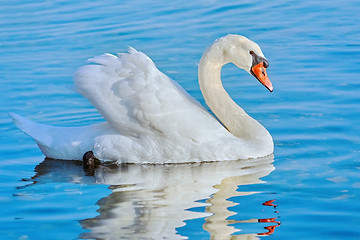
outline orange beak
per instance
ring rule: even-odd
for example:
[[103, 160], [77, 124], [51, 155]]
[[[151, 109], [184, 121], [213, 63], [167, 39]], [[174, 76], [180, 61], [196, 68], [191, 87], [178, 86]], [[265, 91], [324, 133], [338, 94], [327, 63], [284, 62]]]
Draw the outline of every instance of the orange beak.
[[271, 82], [268, 77], [266, 71], [266, 67], [265, 69], [264, 64], [265, 63], [261, 62], [251, 68], [251, 72], [266, 88], [271, 92], [273, 91], [273, 87]]

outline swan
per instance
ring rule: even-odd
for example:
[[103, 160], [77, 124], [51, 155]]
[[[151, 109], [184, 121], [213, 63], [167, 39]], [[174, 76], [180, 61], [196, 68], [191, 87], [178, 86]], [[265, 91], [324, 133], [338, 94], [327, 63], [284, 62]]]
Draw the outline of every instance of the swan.
[[273, 87], [265, 71], [269, 64], [258, 45], [244, 36], [230, 34], [216, 40], [203, 54], [198, 67], [198, 79], [201, 91], [208, 106], [215, 116], [210, 113], [177, 83], [158, 70], [154, 63], [147, 55], [130, 47], [128, 53], [120, 53], [116, 56], [108, 53], [89, 59], [90, 64], [81, 67], [74, 73], [74, 86], [76, 91], [89, 100], [106, 121], [88, 126], [74, 127], [58, 127], [34, 122], [14, 113], [10, 113], [16, 126], [33, 138], [45, 156], [52, 159], [81, 160], [85, 152], [92, 151], [97, 158], [103, 161], [112, 161], [134, 163], [168, 163], [216, 161], [257, 158], [267, 156], [273, 153], [273, 140], [268, 131], [233, 101], [223, 87], [220, 76], [222, 66], [230, 62], [252, 75], [272, 93]]

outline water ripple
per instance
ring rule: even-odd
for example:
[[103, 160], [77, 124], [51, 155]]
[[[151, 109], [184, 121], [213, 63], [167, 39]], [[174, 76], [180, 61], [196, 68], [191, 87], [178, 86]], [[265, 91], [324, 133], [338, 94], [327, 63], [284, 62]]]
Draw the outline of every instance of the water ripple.
[[[357, 227], [359, 206], [360, 136], [359, 85], [360, 43], [360, 4], [356, 1], [259, 1], [213, 1], [197, 0], [188, 2], [180, 1], [70, 1], [61, 0], [29, 2], [4, 0], [0, 6], [0, 84], [2, 92], [0, 96], [0, 149], [2, 158], [0, 162], [1, 188], [0, 202], [7, 206], [1, 210], [1, 221], [6, 228], [0, 228], [0, 234], [11, 239], [35, 235], [37, 240], [45, 232], [60, 234], [46, 237], [54, 239], [69, 239], [79, 237], [85, 230], [77, 223], [79, 219], [92, 219], [81, 224], [89, 226], [106, 215], [96, 212], [96, 208], [107, 209], [107, 204], [124, 209], [130, 200], [120, 201], [122, 196], [134, 196], [139, 193], [115, 194], [108, 198], [113, 202], [96, 202], [102, 197], [106, 198], [112, 191], [103, 185], [94, 185], [91, 179], [84, 176], [77, 164], [67, 168], [49, 167], [39, 185], [14, 189], [29, 184], [34, 176], [34, 167], [44, 159], [35, 143], [15, 128], [7, 114], [11, 110], [37, 121], [62, 126], [83, 125], [104, 121], [89, 102], [65, 87], [72, 84], [72, 75], [76, 68], [86, 63], [86, 59], [105, 52], [115, 53], [127, 50], [130, 45], [148, 54], [162, 71], [179, 82], [196, 98], [203, 103], [197, 81], [197, 65], [202, 53], [214, 39], [228, 33], [244, 34], [259, 43], [270, 63], [268, 73], [276, 90], [271, 94], [245, 73], [232, 66], [226, 66], [222, 73], [225, 86], [234, 100], [270, 130], [275, 142], [275, 171], [263, 178], [263, 184], [251, 184], [239, 186], [238, 192], [258, 192], [247, 196], [237, 196], [222, 203], [237, 205], [219, 211], [234, 211], [234, 221], [279, 217], [282, 223], [273, 234], [280, 239], [358, 239]], [[194, 240], [198, 236], [209, 238], [209, 233], [202, 226], [212, 227], [206, 217], [189, 220], [175, 231]], [[238, 222], [235, 227], [244, 231], [230, 234], [265, 232], [261, 224], [252, 225]], [[261, 203], [276, 198], [277, 213], [268, 213]], [[75, 173], [57, 183], [53, 178], [59, 169]], [[197, 203], [193, 203], [193, 212], [205, 213], [207, 207], [196, 208]], [[216, 199], [209, 196], [199, 200], [203, 203]], [[136, 209], [140, 211], [141, 202], [135, 202]], [[63, 234], [58, 231], [58, 224], [62, 224]], [[154, 198], [161, 199], [161, 194], [157, 192]], [[59, 199], [64, 201], [57, 207]]]

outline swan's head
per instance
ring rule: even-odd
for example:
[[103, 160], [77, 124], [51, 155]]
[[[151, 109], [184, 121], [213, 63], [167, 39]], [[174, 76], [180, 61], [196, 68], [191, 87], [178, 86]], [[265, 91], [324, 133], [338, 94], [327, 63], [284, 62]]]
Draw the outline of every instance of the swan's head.
[[259, 46], [254, 42], [250, 40], [243, 36], [230, 34], [223, 37], [217, 40], [217, 41], [222, 47], [224, 58], [224, 63], [231, 62], [240, 68], [243, 69], [252, 75], [264, 85], [269, 91], [273, 92], [273, 87], [266, 73], [266, 69], [269, 65], [268, 61], [264, 56]]

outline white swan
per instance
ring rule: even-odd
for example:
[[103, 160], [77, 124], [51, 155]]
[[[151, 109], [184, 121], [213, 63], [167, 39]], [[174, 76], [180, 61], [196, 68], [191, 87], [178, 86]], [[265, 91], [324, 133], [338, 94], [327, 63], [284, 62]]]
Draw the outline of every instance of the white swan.
[[129, 53], [122, 53], [117, 56], [106, 54], [90, 59], [93, 64], [80, 67], [75, 74], [74, 81], [76, 90], [91, 102], [107, 122], [81, 127], [58, 127], [35, 123], [16, 114], [10, 113], [17, 126], [34, 139], [46, 157], [57, 159], [82, 159], [84, 153], [91, 150], [98, 159], [105, 160], [112, 160], [120, 162], [145, 163], [169, 163], [230, 160], [254, 158], [270, 155], [273, 151], [272, 137], [264, 127], [251, 117], [231, 99], [223, 87], [220, 77], [221, 67], [230, 62], [250, 73], [272, 92], [273, 88], [266, 72], [268, 63], [258, 45], [245, 37], [237, 35], [228, 35], [216, 40], [204, 53], [199, 64], [199, 84], [207, 104], [220, 122], [207, 111], [180, 86], [157, 69], [152, 59], [130, 47]]

